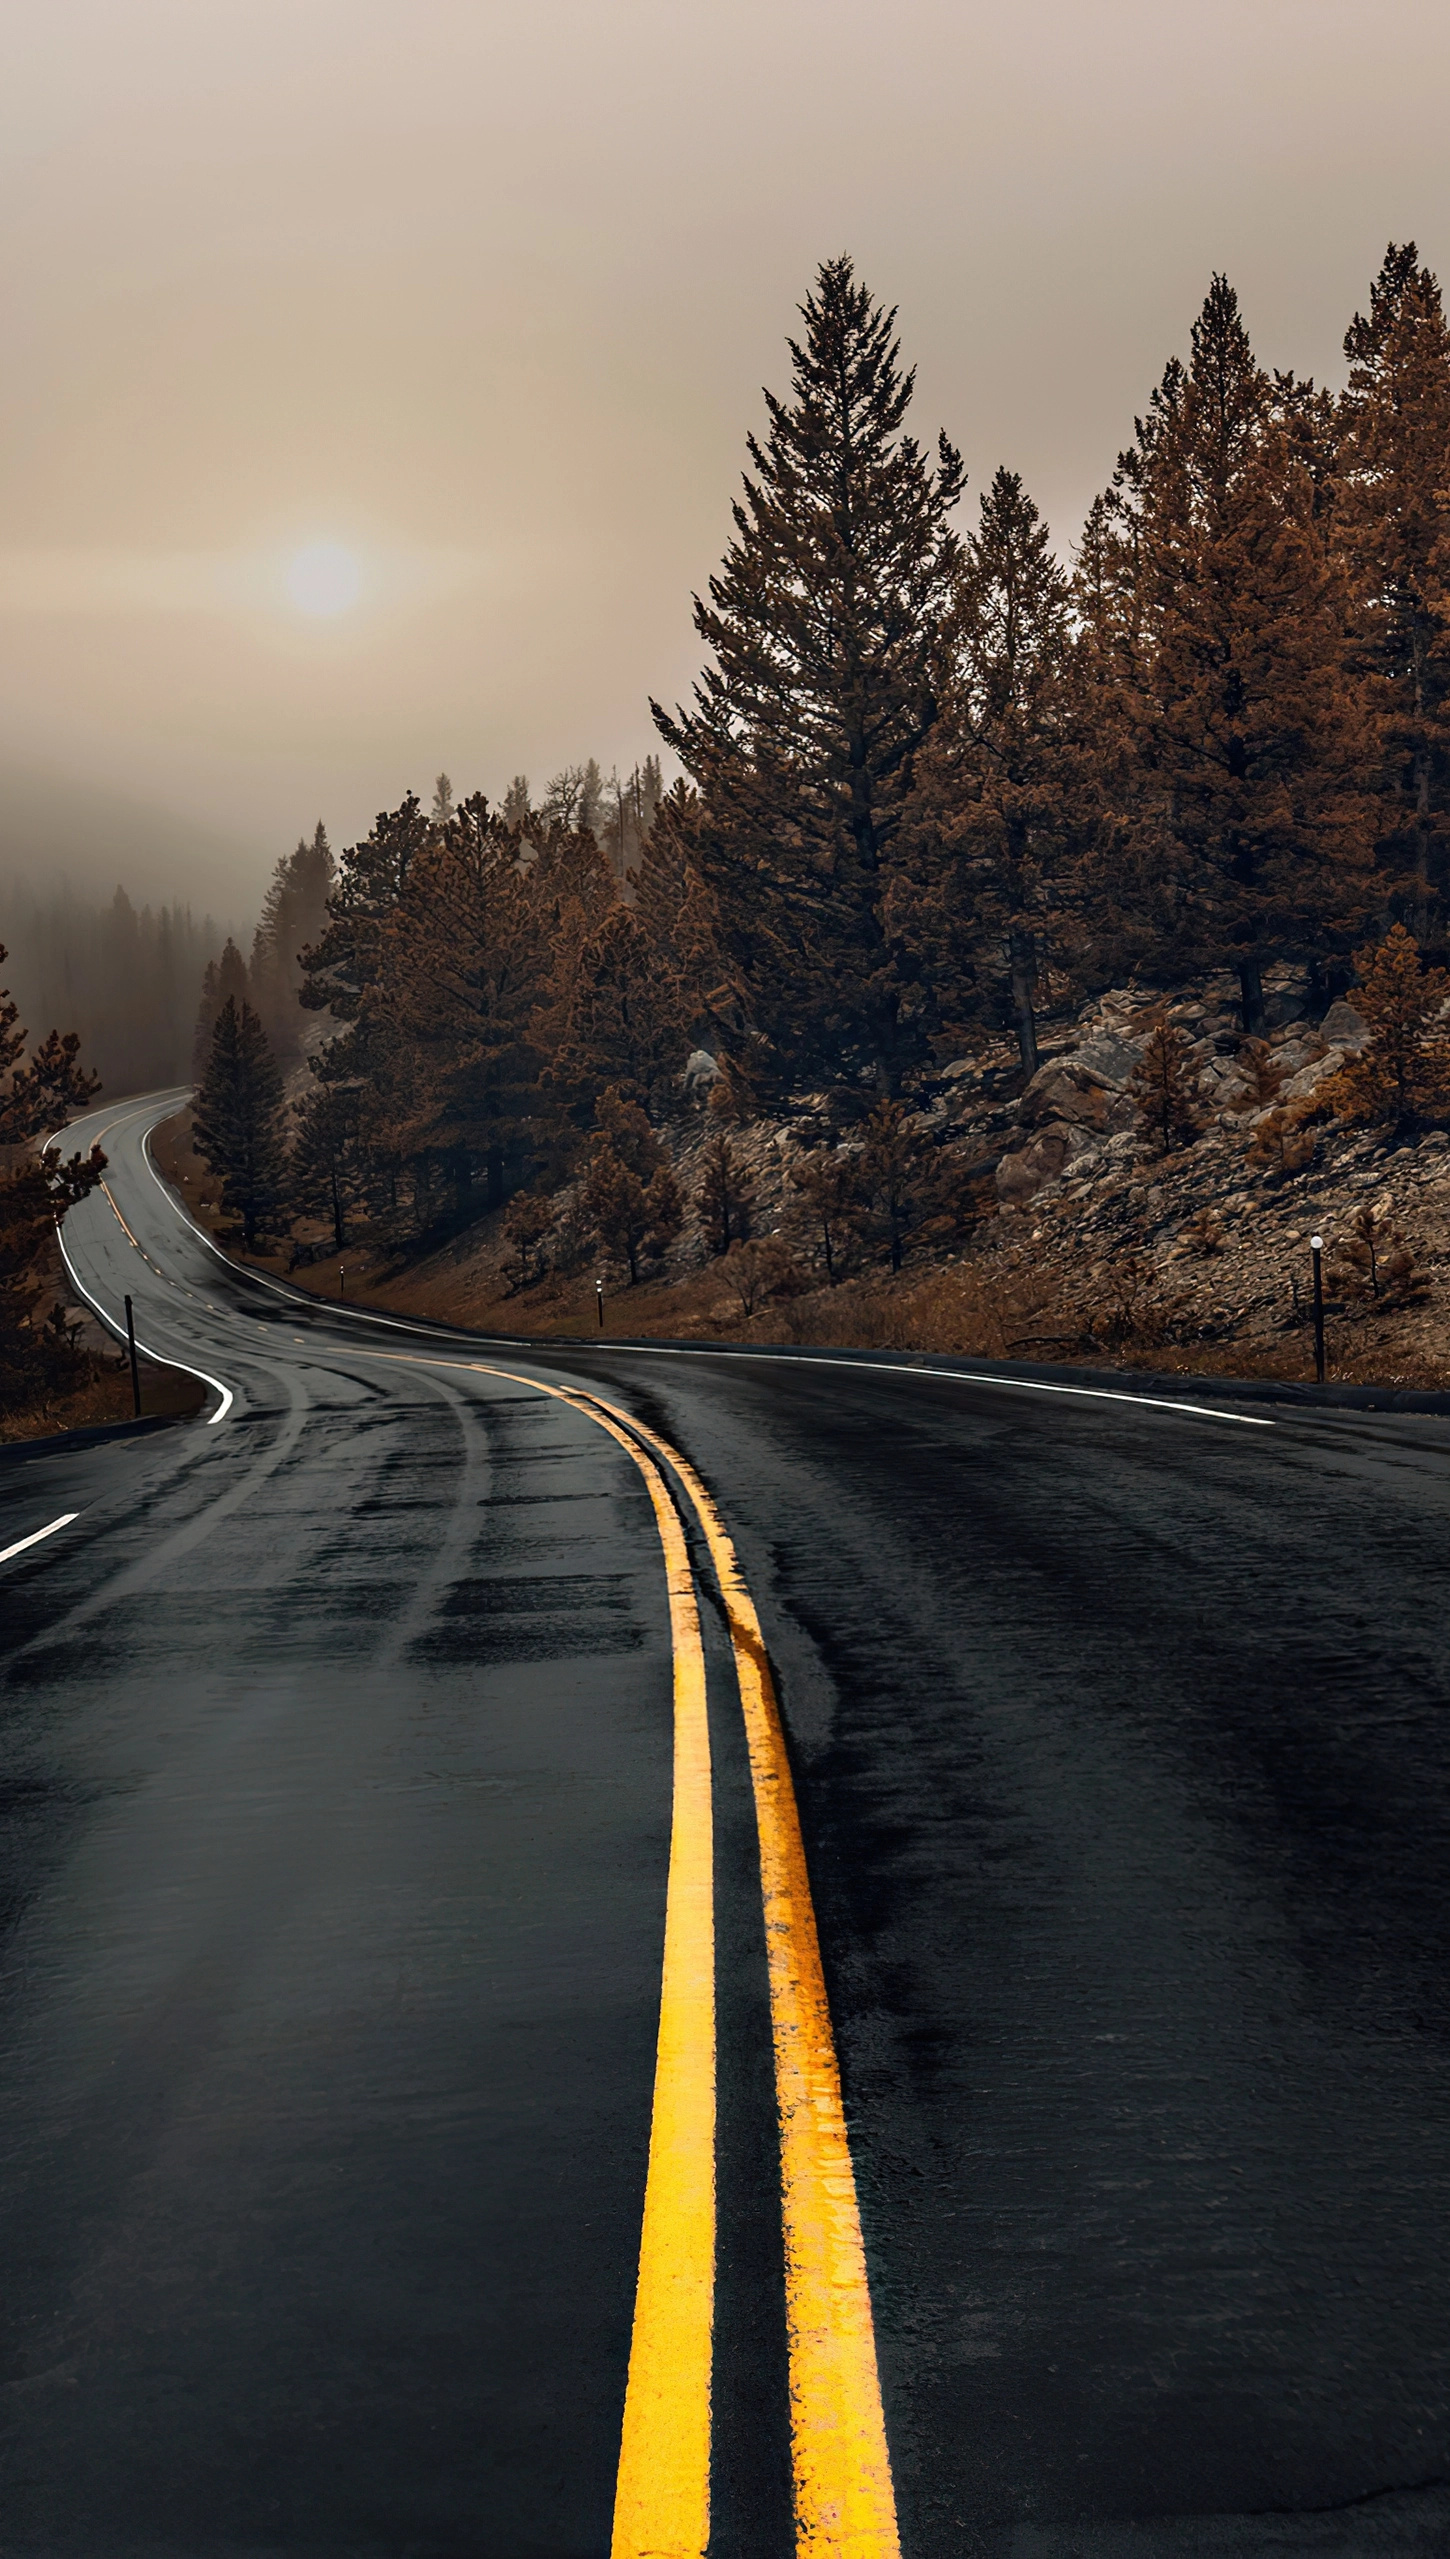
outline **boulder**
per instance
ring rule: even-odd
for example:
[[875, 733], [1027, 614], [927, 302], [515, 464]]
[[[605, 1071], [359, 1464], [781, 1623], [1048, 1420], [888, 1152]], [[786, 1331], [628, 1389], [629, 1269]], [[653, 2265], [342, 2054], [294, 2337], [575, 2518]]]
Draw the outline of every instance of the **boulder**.
[[1269, 1029], [1284, 1027], [1305, 1018], [1310, 1010], [1306, 994], [1298, 988], [1287, 987], [1272, 991], [1266, 990], [1264, 1004], [1264, 1026]]
[[1021, 1150], [1004, 1156], [997, 1165], [995, 1180], [999, 1199], [1004, 1206], [1020, 1206], [1061, 1176], [1075, 1160], [1093, 1151], [1091, 1141], [1080, 1127], [1060, 1122], [1038, 1129]]
[[1337, 1048], [1358, 1050], [1364, 1046], [1370, 1037], [1369, 1025], [1347, 1000], [1340, 998], [1331, 1005], [1320, 1026], [1322, 1036]]
[[1133, 1106], [1121, 1086], [1115, 1087], [1085, 1061], [1081, 1051], [1045, 1063], [1029, 1082], [1018, 1105], [1020, 1118], [1031, 1128], [1058, 1121], [1103, 1133], [1120, 1129], [1133, 1120]]
[[1141, 1059], [1141, 1046], [1108, 1030], [1101, 1030], [1084, 1042], [1073, 1054], [1071, 1064], [1093, 1079], [1112, 1088], [1126, 1087]]
[[1285, 1080], [1276, 1098], [1281, 1104], [1308, 1098], [1331, 1076], [1339, 1071], [1345, 1063], [1346, 1049], [1341, 1045], [1331, 1045], [1323, 1055], [1310, 1061]]

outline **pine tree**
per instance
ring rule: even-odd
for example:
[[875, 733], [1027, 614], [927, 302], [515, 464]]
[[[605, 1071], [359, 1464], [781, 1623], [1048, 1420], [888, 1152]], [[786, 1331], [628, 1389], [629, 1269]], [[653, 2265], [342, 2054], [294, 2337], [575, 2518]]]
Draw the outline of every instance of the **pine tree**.
[[846, 1150], [821, 1147], [801, 1157], [791, 1168], [789, 1179], [805, 1205], [822, 1252], [828, 1283], [834, 1285], [838, 1275], [838, 1263], [844, 1246], [859, 1221], [862, 1206], [861, 1187], [856, 1157]]
[[302, 1026], [299, 1009], [303, 979], [302, 954], [322, 934], [327, 922], [326, 903], [333, 884], [333, 863], [324, 826], [319, 821], [312, 839], [301, 838], [292, 853], [278, 858], [254, 935], [247, 989], [276, 1056], [292, 1058], [300, 1054]]
[[660, 758], [651, 754], [644, 758], [642, 765], [636, 765], [631, 776], [631, 793], [634, 817], [636, 849], [642, 849], [649, 836], [656, 812], [665, 793]]
[[1017, 475], [1003, 468], [980, 501], [980, 523], [965, 548], [940, 717], [920, 757], [917, 789], [904, 833], [906, 854], [889, 901], [889, 919], [920, 956], [935, 997], [935, 1012], [951, 1036], [976, 998], [998, 1016], [1005, 990], [1024, 1070], [1030, 1077], [1038, 1063], [1034, 995], [1066, 849], [1067, 780], [1074, 653], [1069, 581], [1054, 556], [1047, 528]]
[[287, 1188], [287, 1166], [282, 1133], [284, 1085], [258, 1016], [245, 999], [228, 996], [214, 1026], [210, 1059], [195, 1105], [193, 1134], [196, 1149], [221, 1181], [222, 1204], [240, 1220], [243, 1242], [251, 1250], [260, 1231], [274, 1227]]
[[432, 806], [430, 812], [430, 824], [434, 833], [440, 835], [445, 832], [453, 817], [455, 807], [453, 789], [450, 778], [445, 772], [436, 776]]
[[701, 879], [697, 855], [702, 813], [699, 793], [682, 780], [657, 800], [631, 883], [637, 919], [677, 984], [692, 1021], [725, 1020], [739, 1033], [744, 1027], [743, 993], [728, 975], [712, 903]]
[[[80, 1035], [52, 1030], [28, 1059], [26, 1053], [28, 1034], [19, 1019], [19, 1007], [5, 988], [0, 986], [0, 1148], [21, 1145], [45, 1131], [63, 1126], [70, 1112], [82, 1108], [101, 1088], [100, 1079], [80, 1066]], [[0, 943], [0, 965], [9, 955]]]
[[342, 1029], [311, 1062], [320, 1082], [334, 1089], [351, 1088], [359, 1095], [359, 1141], [370, 1187], [385, 1195], [389, 1220], [395, 1216], [401, 1161], [391, 1129], [412, 1093], [412, 1064], [382, 1002], [375, 1000], [399, 906], [414, 864], [431, 839], [430, 821], [411, 792], [395, 811], [380, 813], [368, 837], [343, 851], [326, 897], [324, 926], [301, 952], [299, 1002], [305, 1010], [329, 1012]]
[[652, 1118], [660, 1118], [678, 1104], [678, 1080], [688, 1052], [689, 1013], [683, 993], [667, 955], [657, 950], [634, 910], [622, 905], [612, 908], [579, 948], [572, 967], [567, 1019], [554, 1065], [554, 1081], [563, 1094], [585, 1100], [591, 1108], [600, 1090], [611, 1084], [641, 1104]]
[[1323, 1091], [1346, 1123], [1387, 1123], [1394, 1131], [1445, 1115], [1450, 1108], [1450, 971], [1422, 965], [1417, 942], [1402, 924], [1396, 923], [1380, 948], [1366, 948], [1355, 955], [1361, 982], [1354, 994], [1355, 1007], [1369, 1026], [1369, 1040]]
[[[530, 842], [525, 873], [527, 895], [546, 962], [532, 1032], [533, 1043], [545, 1061], [557, 1061], [569, 1037], [587, 953], [617, 908], [617, 889], [607, 859], [591, 835], [554, 826]], [[579, 1098], [566, 1076], [558, 1075], [550, 1064], [545, 1071], [549, 1089], [546, 1100], [556, 1114]]]
[[598, 761], [591, 756], [584, 765], [580, 787], [578, 824], [581, 831], [593, 835], [598, 842], [602, 837], [604, 824], [604, 785]]
[[1217, 276], [1193, 332], [1191, 365], [1170, 364], [1115, 486], [1118, 558], [1131, 560], [1137, 593], [1131, 654], [1119, 615], [1118, 647], [1140, 785], [1133, 821], [1166, 876], [1176, 956], [1185, 967], [1231, 958], [1239, 973], [1245, 1030], [1263, 1023], [1262, 966], [1275, 955], [1340, 950], [1366, 913], [1368, 851], [1361, 782], [1369, 735], [1363, 693], [1345, 669], [1347, 593], [1332, 549], [1320, 476], [1305, 449], [1312, 408], [1293, 385], [1271, 384], [1254, 360], [1231, 287]]
[[1275, 1102], [1286, 1073], [1267, 1042], [1261, 1039], [1251, 1039], [1241, 1042], [1238, 1053], [1238, 1066], [1252, 1084], [1255, 1108], [1267, 1109]]
[[477, 793], [461, 803], [443, 836], [421, 849], [411, 863], [381, 952], [378, 981], [366, 998], [365, 1018], [382, 1026], [401, 1050], [402, 1066], [393, 1083], [387, 1134], [406, 1153], [425, 1151], [446, 1160], [459, 1214], [466, 1214], [475, 1167], [485, 1170], [487, 1206], [501, 1205], [511, 1172], [516, 1177], [527, 1155], [539, 1061], [530, 1033], [543, 985], [544, 961], [536, 914], [513, 836]]
[[[67, 1373], [75, 1367], [60, 1351], [64, 1331], [46, 1340], [38, 1320], [46, 1264], [59, 1220], [101, 1181], [107, 1162], [99, 1147], [63, 1160], [59, 1146], [51, 1144], [0, 1169], [0, 1410], [23, 1403], [57, 1362]], [[6, 988], [0, 987], [0, 1150], [20, 1149], [38, 1136], [63, 1126], [70, 1111], [83, 1108], [99, 1088], [99, 1080], [79, 1066], [79, 1034], [53, 1031], [28, 1058], [19, 1009]], [[0, 965], [8, 957], [0, 944]]]
[[1433, 917], [1441, 930], [1450, 878], [1450, 339], [1436, 277], [1420, 264], [1414, 243], [1391, 244], [1371, 292], [1369, 316], [1356, 316], [1344, 340], [1351, 373], [1340, 404], [1340, 456], [1337, 521], [1353, 584], [1355, 662], [1368, 677], [1375, 747], [1377, 859], [1424, 937]]
[[302, 955], [301, 1005], [310, 1010], [329, 1010], [338, 1022], [356, 1022], [367, 990], [379, 976], [385, 936], [413, 864], [430, 840], [431, 822], [411, 792], [395, 811], [379, 813], [369, 837], [342, 852], [325, 906], [326, 926]]
[[726, 1133], [708, 1139], [702, 1151], [694, 1201], [712, 1253], [727, 1253], [732, 1244], [748, 1239], [756, 1187]]
[[865, 1123], [855, 1165], [855, 1183], [863, 1214], [876, 1228], [886, 1246], [893, 1274], [901, 1271], [908, 1235], [938, 1229], [953, 1209], [953, 1170], [903, 1102], [889, 1100], [879, 1103]]
[[1383, 1306], [1400, 1306], [1421, 1301], [1429, 1292], [1429, 1276], [1418, 1267], [1413, 1250], [1391, 1216], [1377, 1212], [1370, 1203], [1362, 1203], [1350, 1214], [1346, 1232], [1339, 1240], [1340, 1262], [1327, 1274], [1331, 1289], [1362, 1295], [1366, 1281], [1371, 1302]]
[[1288, 1104], [1276, 1104], [1255, 1123], [1247, 1153], [1248, 1164], [1286, 1178], [1305, 1168], [1313, 1157], [1317, 1141], [1311, 1128], [1305, 1125], [1314, 1107], [1308, 1100]]
[[290, 1166], [290, 1190], [297, 1204], [308, 1209], [320, 1207], [331, 1217], [335, 1249], [341, 1251], [348, 1240], [348, 1216], [365, 1195], [368, 1165], [361, 1134], [361, 1088], [356, 1085], [318, 1082], [307, 1094], [297, 1114]]
[[1165, 1155], [1202, 1132], [1202, 1119], [1187, 1066], [1188, 1038], [1182, 1029], [1160, 1014], [1155, 1020], [1130, 1086], [1142, 1126]]
[[961, 461], [943, 438], [935, 471], [903, 427], [915, 380], [901, 369], [892, 312], [879, 309], [844, 257], [822, 267], [803, 309], [804, 339], [791, 342], [792, 400], [767, 395], [768, 435], [748, 442], [753, 471], [734, 510], [736, 537], [694, 620], [714, 659], [695, 687], [693, 709], [653, 715], [701, 794], [696, 860], [714, 907], [721, 954], [740, 995], [746, 1042], [763, 1041], [784, 1081], [814, 1072], [845, 1081], [864, 1073], [890, 1093], [922, 1049], [883, 912], [884, 891], [920, 748], [937, 715], [940, 630], [951, 600], [958, 547], [946, 521], [962, 490]]
[[1157, 802], [1141, 752], [1152, 650], [1143, 557], [1143, 454], [1153, 434], [1152, 415], [1138, 424], [1138, 445], [1122, 456], [1110, 489], [1092, 503], [1077, 552], [1071, 592], [1076, 634], [1067, 726], [1063, 814], [1072, 833], [1071, 934], [1080, 967], [1098, 985], [1123, 980], [1175, 947], [1181, 899], [1157, 820]]
[[511, 1250], [503, 1270], [512, 1290], [528, 1286], [543, 1277], [545, 1268], [545, 1247], [555, 1225], [555, 1206], [550, 1198], [537, 1190], [526, 1190], [515, 1197], [505, 1217], [504, 1231]]
[[627, 1266], [631, 1285], [638, 1282], [641, 1260], [659, 1254], [680, 1230], [684, 1216], [672, 1168], [643, 1111], [611, 1088], [600, 1098], [598, 1124], [582, 1194], [583, 1211], [603, 1248]]
[[249, 999], [250, 983], [246, 963], [234, 940], [229, 934], [219, 960], [208, 964], [205, 973], [193, 1040], [192, 1067], [193, 1080], [199, 1080], [206, 1072], [211, 1058], [213, 1034], [217, 1020], [228, 1002], [240, 1004]]
[[46, 1262], [53, 1249], [57, 1223], [101, 1182], [107, 1159], [97, 1146], [83, 1159], [77, 1150], [66, 1160], [54, 1144], [0, 1170], [0, 1412], [24, 1403], [48, 1381], [62, 1384], [75, 1375], [77, 1363], [65, 1354], [64, 1310], [55, 1305], [49, 1326], [42, 1326], [39, 1312], [46, 1289]]

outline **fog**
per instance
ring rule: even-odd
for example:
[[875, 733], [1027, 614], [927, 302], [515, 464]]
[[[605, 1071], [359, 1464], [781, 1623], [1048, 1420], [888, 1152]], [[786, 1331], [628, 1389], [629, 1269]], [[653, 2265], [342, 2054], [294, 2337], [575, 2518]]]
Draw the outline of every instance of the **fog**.
[[210, 911], [225, 927], [251, 915], [257, 854], [244, 832], [230, 839], [200, 818], [69, 772], [14, 761], [0, 766], [0, 940], [14, 941], [7, 893], [22, 888], [42, 897], [62, 884], [85, 898], [104, 899], [122, 882], [140, 903], [184, 898], [200, 913]]
[[[1450, 256], [1444, 128], [1450, 17], [1427, 1], [1233, 0], [1214, 9], [1034, 0], [1009, 11], [962, 0], [422, 0], [56, 0], [9, 13], [0, 40], [0, 156], [8, 358], [0, 391], [0, 752], [77, 819], [51, 840], [87, 876], [247, 914], [275, 855], [323, 816], [336, 843], [440, 770], [491, 790], [591, 754], [626, 768], [653, 743], [645, 697], [680, 693], [697, 663], [688, 602], [718, 559], [760, 384], [785, 378], [784, 337], [817, 261], [844, 248], [899, 316], [926, 432], [944, 425], [966, 452], [973, 498], [1001, 459], [1022, 470], [1065, 547], [1217, 267], [1231, 274], [1263, 360], [1340, 379], [1339, 342], [1390, 237], [1414, 237], [1434, 265]], [[353, 561], [355, 596], [315, 610], [295, 562], [321, 547]], [[25, 861], [37, 840], [9, 780], [0, 867]]]

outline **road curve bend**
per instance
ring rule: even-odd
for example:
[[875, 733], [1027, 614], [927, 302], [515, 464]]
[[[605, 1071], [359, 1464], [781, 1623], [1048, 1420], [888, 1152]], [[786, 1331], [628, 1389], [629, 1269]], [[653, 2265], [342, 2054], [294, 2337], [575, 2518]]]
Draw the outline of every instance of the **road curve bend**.
[[1450, 1423], [1060, 1390], [896, 1365], [486, 1340], [322, 1304], [229, 1262], [190, 1223], [144, 1145], [177, 1096], [147, 1096], [78, 1124], [111, 1169], [63, 1230], [76, 1290], [208, 1387], [198, 1423], [0, 1462], [1, 2513], [16, 2559], [642, 2559], [647, 2551], [726, 2559], [1237, 2559], [1237, 2554], [1438, 2554], [1450, 2545], [1450, 2335], [1443, 2239], [1450, 2199], [1450, 1736], [1443, 1632]]

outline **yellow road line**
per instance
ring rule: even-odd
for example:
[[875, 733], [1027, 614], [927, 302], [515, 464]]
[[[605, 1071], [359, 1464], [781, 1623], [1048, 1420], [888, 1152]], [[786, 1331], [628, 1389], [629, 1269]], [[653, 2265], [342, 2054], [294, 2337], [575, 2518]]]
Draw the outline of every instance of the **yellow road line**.
[[572, 1394], [472, 1362], [477, 1372], [532, 1386], [582, 1413], [621, 1444], [646, 1479], [665, 1558], [674, 1661], [674, 1792], [658, 2043], [648, 2170], [610, 2559], [703, 2559], [708, 2546], [715, 2241], [715, 2139], [716, 2083], [712, 1808], [705, 1668], [689, 1555], [675, 1506], [657, 1467], [616, 1421]]
[[[899, 2540], [859, 2211], [813, 1905], [793, 1784], [759, 1619], [719, 1511], [699, 1475], [663, 1437], [603, 1398], [473, 1361], [472, 1370], [555, 1397], [609, 1429], [644, 1470], [650, 1465], [636, 1441], [652, 1447], [677, 1475], [701, 1523], [725, 1603], [744, 1719], [759, 1838], [780, 2133], [797, 2559], [899, 2559]], [[632, 2438], [629, 2402], [619, 2481], [643, 2479], [656, 2461], [668, 2479], [670, 2429], [679, 2423], [662, 2356], [650, 2352], [647, 2323], [669, 2317], [661, 2297], [646, 2294], [643, 2247], [629, 2382], [639, 2430]], [[624, 2539], [618, 2502], [612, 2559], [645, 2559], [704, 2547], [687, 2539], [668, 2539], [633, 2506]], [[466, 1364], [380, 1351], [370, 1356], [441, 1368]], [[711, 1967], [711, 2126], [713, 2135], [713, 1972]], [[658, 1521], [668, 1493], [650, 1486]], [[677, 1764], [679, 1768], [679, 1655], [677, 1650]], [[659, 2069], [664, 2066], [665, 2028], [662, 2008]], [[708, 2362], [704, 2446], [708, 2459]], [[662, 2171], [661, 2195], [677, 2193]], [[710, 2153], [713, 2266], [713, 2139]]]
[[143, 1251], [123, 1216], [109, 1187], [103, 1177], [100, 1186], [128, 1240], [146, 1258]]
[[860, 2219], [816, 1924], [793, 1785], [758, 1615], [718, 1508], [696, 1471], [660, 1436], [600, 1397], [588, 1397], [664, 1457], [689, 1494], [708, 1542], [729, 1621], [745, 1723], [759, 1837], [781, 2141], [797, 2559], [897, 2559], [900, 2548]]

